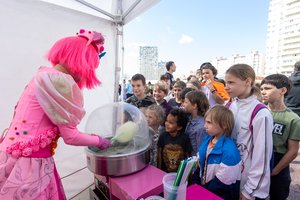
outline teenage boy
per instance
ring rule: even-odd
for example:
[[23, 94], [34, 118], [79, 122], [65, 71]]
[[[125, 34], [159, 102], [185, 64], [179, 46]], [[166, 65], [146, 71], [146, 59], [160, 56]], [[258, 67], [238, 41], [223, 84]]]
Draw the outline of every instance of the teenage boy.
[[133, 90], [133, 96], [132, 96], [127, 99], [126, 98], [126, 102], [133, 105], [137, 107], [143, 111], [143, 109], [155, 103], [153, 97], [149, 96], [146, 95], [146, 82], [145, 77], [141, 74], [136, 74], [131, 78], [131, 82]]
[[291, 181], [290, 173], [289, 169], [289, 165], [297, 156], [299, 147], [300, 133], [300, 120], [299, 116], [292, 111], [285, 105], [284, 101], [284, 97], [287, 95], [291, 88], [291, 83], [289, 79], [285, 76], [280, 74], [274, 74], [268, 76], [262, 80], [261, 87], [262, 99], [268, 106], [272, 114], [274, 122], [273, 134], [274, 158], [274, 167], [271, 173], [270, 200], [285, 200], [289, 195], [289, 189]]

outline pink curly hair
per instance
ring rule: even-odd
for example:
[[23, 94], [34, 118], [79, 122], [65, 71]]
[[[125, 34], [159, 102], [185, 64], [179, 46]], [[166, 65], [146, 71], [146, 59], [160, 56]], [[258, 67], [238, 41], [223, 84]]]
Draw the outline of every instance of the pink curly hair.
[[47, 59], [51, 62], [53, 66], [60, 65], [64, 66], [69, 72], [76, 82], [81, 89], [85, 87], [89, 89], [93, 88], [98, 85], [102, 82], [96, 77], [96, 69], [100, 62], [98, 53], [95, 49], [95, 47], [91, 44], [87, 46], [87, 39], [83, 37], [71, 36], [72, 37], [67, 37], [59, 40], [52, 46], [47, 55]]

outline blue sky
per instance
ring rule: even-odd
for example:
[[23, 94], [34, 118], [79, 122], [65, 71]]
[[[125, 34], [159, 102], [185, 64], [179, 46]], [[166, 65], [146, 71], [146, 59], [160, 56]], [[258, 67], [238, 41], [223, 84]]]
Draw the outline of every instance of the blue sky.
[[258, 50], [265, 54], [269, 0], [162, 0], [137, 18], [124, 26], [124, 45], [125, 49], [124, 68], [125, 73], [130, 76], [138, 71], [138, 60], [139, 46], [147, 45], [158, 47], [159, 60], [167, 61], [172, 60], [177, 64], [177, 71], [175, 75], [179, 76], [183, 74], [189, 75], [189, 72], [198, 68], [201, 64], [213, 58], [222, 56], [227, 57], [233, 54], [247, 54], [254, 50]]

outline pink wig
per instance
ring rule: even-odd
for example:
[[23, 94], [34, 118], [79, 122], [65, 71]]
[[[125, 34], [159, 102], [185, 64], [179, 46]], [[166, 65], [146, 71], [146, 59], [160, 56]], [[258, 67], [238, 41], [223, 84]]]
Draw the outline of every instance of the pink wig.
[[97, 77], [95, 71], [99, 64], [99, 54], [94, 45], [92, 44], [87, 44], [88, 42], [87, 38], [76, 36], [67, 37], [62, 39], [58, 41], [52, 46], [47, 55], [47, 59], [51, 62], [53, 66], [60, 65], [64, 66], [69, 72], [76, 82], [81, 89], [85, 87], [89, 89], [93, 88], [101, 83]]

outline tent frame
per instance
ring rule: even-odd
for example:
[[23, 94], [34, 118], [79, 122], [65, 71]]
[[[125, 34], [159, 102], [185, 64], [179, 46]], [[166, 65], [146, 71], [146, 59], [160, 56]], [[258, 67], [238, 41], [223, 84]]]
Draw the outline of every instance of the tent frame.
[[124, 61], [123, 57], [124, 57], [123, 35], [123, 27], [125, 23], [124, 22], [126, 18], [139, 4], [143, 0], [137, 0], [124, 12], [123, 13], [122, 0], [117, 0], [117, 15], [114, 15], [90, 3], [84, 0], [75, 0], [78, 2], [85, 6], [86, 6], [112, 19], [114, 24], [115, 24], [116, 32], [115, 39], [116, 37], [115, 56], [116, 56], [115, 63], [115, 73], [114, 94], [114, 101], [117, 102], [119, 98], [118, 91], [120, 76], [120, 71], [122, 71], [122, 75], [123, 77], [124, 67]]

